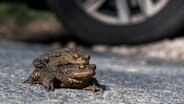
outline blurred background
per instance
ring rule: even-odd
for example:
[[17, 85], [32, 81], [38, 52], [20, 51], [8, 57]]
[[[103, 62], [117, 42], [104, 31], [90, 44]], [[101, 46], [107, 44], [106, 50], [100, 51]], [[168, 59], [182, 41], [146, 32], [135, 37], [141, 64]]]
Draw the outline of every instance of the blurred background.
[[54, 1], [44, 0], [35, 1], [29, 0], [1, 0], [0, 5], [0, 39], [1, 43], [23, 43], [46, 44], [51, 46], [55, 48], [65, 47], [69, 47], [73, 48], [78, 46], [82, 46], [90, 49], [97, 52], [110, 52], [123, 55], [136, 55], [157, 58], [167, 60], [184, 60], [184, 40], [183, 36], [184, 20], [184, 9], [183, 0], [52, 0]]

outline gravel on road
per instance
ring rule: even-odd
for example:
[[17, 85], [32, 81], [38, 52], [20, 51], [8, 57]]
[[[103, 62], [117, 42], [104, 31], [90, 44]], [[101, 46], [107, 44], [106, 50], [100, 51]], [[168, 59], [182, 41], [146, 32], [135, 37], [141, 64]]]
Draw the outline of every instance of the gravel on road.
[[30, 85], [22, 83], [27, 77], [33, 69], [32, 60], [41, 54], [46, 51], [50, 51], [53, 49], [50, 46], [34, 45], [29, 44], [27, 45], [20, 44], [16, 45], [5, 44], [0, 44], [0, 99], [1, 104], [47, 104], [70, 103], [77, 104], [81, 103], [90, 104], [97, 104], [101, 103], [110, 104], [124, 104], [122, 103], [136, 104], [134, 103], [142, 104], [146, 103], [151, 104], [171, 103], [172, 104], [184, 104], [184, 63], [179, 62], [175, 61], [166, 61], [155, 59], [139, 57], [140, 56], [127, 56], [117, 55], [109, 53], [95, 53], [91, 52], [92, 60], [91, 58], [91, 63], [95, 63], [97, 66], [97, 72], [95, 76], [98, 79], [99, 83], [107, 87], [107, 89], [103, 92], [99, 92], [95, 93], [87, 91], [71, 89], [57, 89], [52, 92], [47, 92], [42, 86], [38, 85]]

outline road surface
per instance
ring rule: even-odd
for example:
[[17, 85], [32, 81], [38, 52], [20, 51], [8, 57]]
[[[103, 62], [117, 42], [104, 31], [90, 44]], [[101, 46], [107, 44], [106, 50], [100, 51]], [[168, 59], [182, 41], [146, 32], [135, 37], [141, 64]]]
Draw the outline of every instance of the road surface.
[[145, 104], [143, 103], [152, 104], [170, 103], [173, 104], [184, 104], [184, 64], [181, 62], [164, 61], [156, 59], [152, 59], [135, 56], [121, 56], [109, 53], [91, 53], [92, 58], [90, 63], [95, 63], [97, 66], [97, 72], [95, 76], [102, 85], [106, 86], [106, 90], [103, 92], [99, 92], [95, 93], [88, 91], [79, 90], [71, 89], [57, 89], [53, 92], [47, 92], [42, 86], [38, 85], [30, 85], [22, 83], [27, 77], [31, 72], [33, 68], [32, 64], [32, 60], [44, 52], [53, 50], [50, 46], [37, 45], [9, 44], [1, 44], [0, 47], [0, 100], [1, 104], [57, 104], [62, 103], [83, 104], [81, 103], [90, 104], [121, 104], [125, 103], [134, 104]]

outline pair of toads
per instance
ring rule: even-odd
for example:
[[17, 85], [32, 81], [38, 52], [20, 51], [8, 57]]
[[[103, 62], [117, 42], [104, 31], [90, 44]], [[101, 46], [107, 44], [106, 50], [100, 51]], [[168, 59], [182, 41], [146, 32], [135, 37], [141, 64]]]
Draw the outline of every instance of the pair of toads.
[[85, 52], [79, 49], [75, 49], [65, 48], [63, 49], [59, 49], [52, 52], [45, 53], [43, 54], [39, 57], [34, 60], [33, 59], [33, 64], [34, 68], [35, 68], [31, 74], [24, 82], [24, 83], [33, 84], [39, 84], [43, 85], [46, 89], [46, 90], [51, 91], [58, 87], [61, 88], [74, 88], [88, 90], [94, 91], [93, 92], [102, 90], [100, 87], [100, 85], [96, 79], [92, 77], [95, 75], [96, 71], [96, 65], [94, 64], [89, 64], [90, 56]]

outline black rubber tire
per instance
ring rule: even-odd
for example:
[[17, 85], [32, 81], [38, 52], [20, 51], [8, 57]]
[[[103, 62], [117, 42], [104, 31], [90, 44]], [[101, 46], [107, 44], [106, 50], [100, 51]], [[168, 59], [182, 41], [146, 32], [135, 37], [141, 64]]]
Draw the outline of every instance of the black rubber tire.
[[48, 3], [51, 8], [56, 14], [59, 18], [65, 24], [67, 28], [76, 34], [79, 38], [88, 43], [93, 44], [119, 44], [123, 43], [128, 44], [133, 44], [147, 42], [153, 41], [169, 37], [175, 35], [175, 34], [178, 30], [182, 29], [184, 21], [184, 0], [170, 0], [170, 1], [165, 8], [156, 15], [152, 17], [146, 21], [142, 23], [138, 24], [123, 26], [119, 26], [107, 24], [100, 22], [96, 20], [90, 16], [77, 6], [75, 0], [47, 0]]

